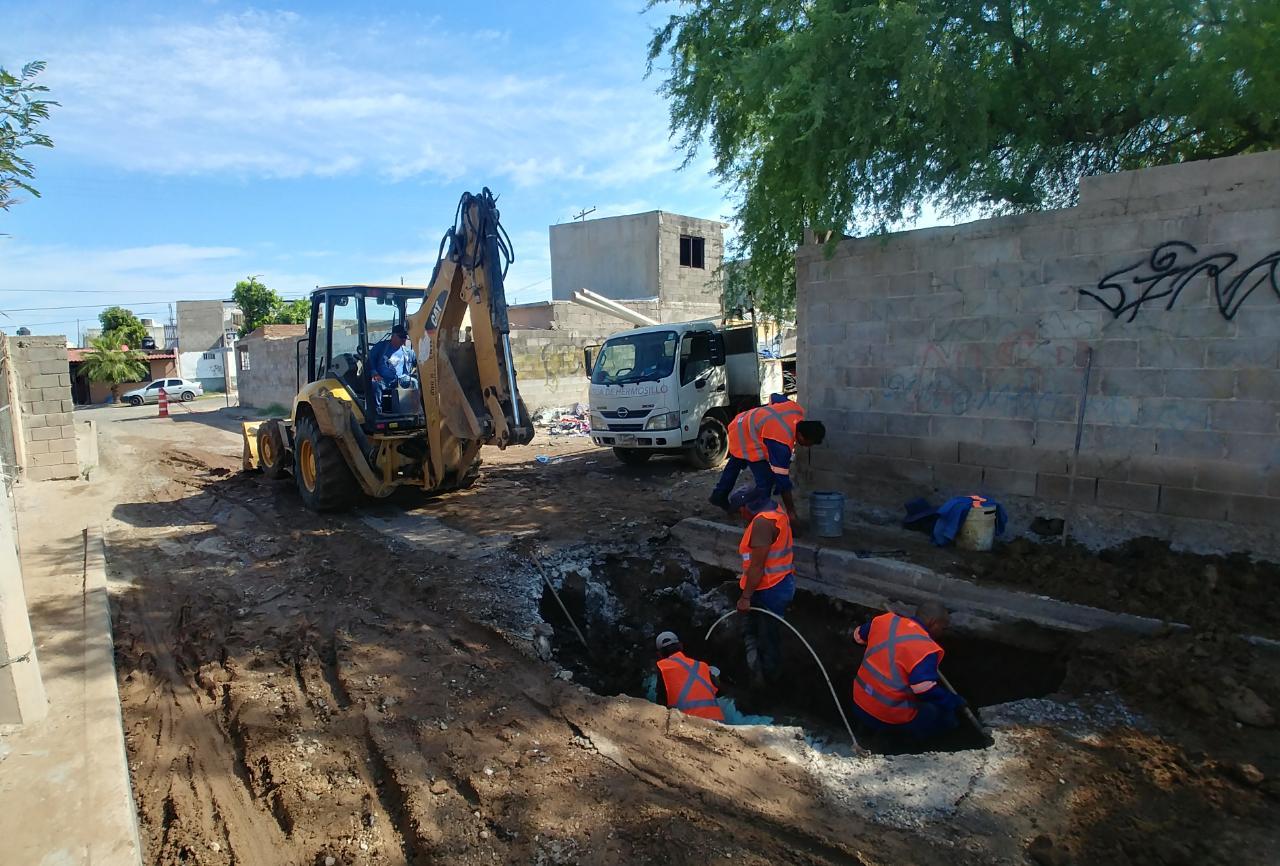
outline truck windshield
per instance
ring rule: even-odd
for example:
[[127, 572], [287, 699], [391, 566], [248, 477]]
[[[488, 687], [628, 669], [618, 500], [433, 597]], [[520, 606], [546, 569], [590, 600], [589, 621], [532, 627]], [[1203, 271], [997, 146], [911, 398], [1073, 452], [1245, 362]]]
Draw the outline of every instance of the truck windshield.
[[661, 380], [673, 372], [679, 336], [673, 331], [623, 335], [612, 338], [603, 345], [592, 374], [592, 384], [609, 385]]

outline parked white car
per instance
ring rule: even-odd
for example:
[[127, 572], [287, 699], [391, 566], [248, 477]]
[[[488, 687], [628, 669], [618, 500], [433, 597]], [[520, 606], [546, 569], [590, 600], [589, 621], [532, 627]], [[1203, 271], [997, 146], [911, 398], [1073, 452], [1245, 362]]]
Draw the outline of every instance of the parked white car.
[[173, 378], [155, 380], [143, 388], [132, 390], [122, 395], [122, 401], [133, 406], [140, 406], [146, 403], [156, 403], [159, 399], [159, 393], [162, 388], [166, 391], [168, 398], [173, 401], [190, 401], [203, 394], [203, 387], [200, 382], [189, 380]]

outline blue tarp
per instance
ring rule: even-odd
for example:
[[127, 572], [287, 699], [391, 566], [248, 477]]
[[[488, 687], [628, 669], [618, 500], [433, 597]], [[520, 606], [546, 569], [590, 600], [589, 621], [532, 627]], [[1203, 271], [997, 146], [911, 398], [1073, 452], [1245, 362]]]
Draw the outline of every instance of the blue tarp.
[[[904, 508], [908, 512], [903, 524], [910, 525], [934, 516], [937, 518], [932, 530], [932, 538], [935, 545], [944, 546], [953, 543], [965, 519], [974, 506], [974, 499], [969, 496], [958, 496], [950, 499], [937, 508], [932, 508], [927, 501], [921, 498], [906, 503]], [[996, 507], [996, 517], [995, 534], [999, 535], [1003, 533], [1007, 524], [1007, 512], [1001, 504], [988, 498], [981, 498], [980, 506]]]

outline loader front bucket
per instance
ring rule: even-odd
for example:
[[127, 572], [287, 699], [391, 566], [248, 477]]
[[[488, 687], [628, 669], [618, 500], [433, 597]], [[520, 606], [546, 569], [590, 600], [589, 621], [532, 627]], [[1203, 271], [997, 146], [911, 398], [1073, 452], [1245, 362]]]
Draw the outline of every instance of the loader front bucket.
[[258, 431], [263, 421], [254, 421], [252, 422], [242, 422], [243, 449], [242, 454], [242, 469], [247, 472], [259, 469], [258, 444]]

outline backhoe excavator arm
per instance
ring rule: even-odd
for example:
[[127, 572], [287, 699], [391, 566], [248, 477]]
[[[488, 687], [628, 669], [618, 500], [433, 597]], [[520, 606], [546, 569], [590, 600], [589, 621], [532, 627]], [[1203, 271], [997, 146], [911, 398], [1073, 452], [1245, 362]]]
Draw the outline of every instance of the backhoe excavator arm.
[[[503, 279], [513, 257], [510, 242], [500, 224], [494, 196], [487, 187], [478, 195], [463, 193], [453, 226], [443, 236], [439, 257], [422, 308], [408, 317], [409, 338], [416, 352], [429, 448], [423, 481], [428, 489], [445, 486], [471, 468], [481, 445], [526, 445], [533, 437], [533, 425], [519, 397], [510, 345], [510, 331]], [[466, 321], [470, 321], [471, 341], [463, 340]]]

